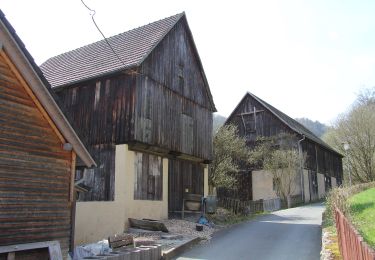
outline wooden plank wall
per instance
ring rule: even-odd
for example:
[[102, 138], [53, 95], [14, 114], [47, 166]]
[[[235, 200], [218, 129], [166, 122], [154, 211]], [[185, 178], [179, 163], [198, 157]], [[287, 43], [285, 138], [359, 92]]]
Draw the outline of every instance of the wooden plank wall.
[[80, 194], [79, 201], [109, 201], [114, 200], [115, 174], [115, 145], [126, 143], [134, 139], [134, 94], [135, 80], [132, 75], [118, 74], [111, 77], [90, 81], [77, 85], [58, 90], [57, 93], [65, 109], [70, 115], [73, 121], [73, 125], [80, 133], [88, 147], [89, 151], [100, 167], [84, 171], [86, 172], [77, 171], [77, 179], [84, 177], [84, 184], [91, 188], [89, 192]]
[[0, 56], [0, 246], [5, 245], [51, 240], [59, 240], [63, 251], [67, 253], [70, 244], [71, 224], [71, 210], [72, 202], [70, 198], [71, 168], [72, 153], [63, 150], [61, 141], [36, 106], [21, 84], [7, 65], [4, 59]]
[[212, 108], [207, 91], [208, 86], [206, 86], [204, 80], [201, 69], [199, 65], [199, 60], [194, 50], [194, 44], [189, 36], [186, 20], [182, 18], [150, 54], [141, 66], [141, 71], [143, 75], [145, 75], [179, 95], [186, 98], [203, 107], [212, 111]]
[[98, 164], [98, 168], [86, 169], [84, 170], [80, 169], [76, 171], [76, 180], [83, 178], [86, 180], [82, 183], [92, 189], [89, 192], [81, 193], [78, 201], [113, 201], [115, 194], [115, 150], [116, 148], [114, 144], [102, 144], [98, 145], [93, 145], [88, 148], [90, 153]]
[[134, 175], [135, 179], [134, 188], [134, 199], [141, 200], [163, 200], [163, 170], [162, 157], [139, 152], [135, 152], [135, 170]]
[[[190, 37], [185, 19], [181, 19], [169, 33], [152, 52], [141, 66], [137, 84], [137, 100], [136, 139], [144, 142], [148, 141], [153, 144], [163, 147], [167, 147], [171, 150], [194, 156], [206, 160], [212, 159], [212, 112], [213, 108], [208, 93], [208, 87], [205, 83], [201, 68]], [[150, 140], [142, 138], [142, 123], [145, 118], [151, 119]], [[151, 110], [150, 118], [146, 113]], [[152, 96], [152, 100], [148, 99], [148, 95]], [[149, 104], [152, 109], [147, 109]]]
[[133, 76], [122, 74], [110, 77], [102, 78], [58, 90], [56, 92], [61, 100], [63, 105], [71, 116], [75, 127], [79, 129], [87, 143], [91, 145], [108, 144], [122, 144], [134, 139], [134, 129], [134, 108], [135, 98], [134, 94], [135, 80]]
[[[239, 105], [235, 112], [235, 116], [229, 119], [227, 123], [229, 123], [237, 126], [240, 136], [246, 137], [247, 135], [241, 116], [236, 116], [242, 113], [253, 112], [255, 106], [256, 110], [260, 110], [264, 111], [256, 114], [255, 133], [247, 137], [248, 144], [252, 146], [254, 145], [257, 137], [262, 136], [269, 137], [277, 135], [281, 133], [287, 133], [294, 134], [289, 127], [288, 127], [269, 111], [262, 106], [258, 101], [249, 97]], [[247, 115], [243, 118], [245, 122], [253, 118], [253, 115]]]
[[168, 191], [169, 203], [168, 207], [170, 212], [177, 211], [181, 211], [182, 209], [183, 196], [185, 192], [185, 189], [188, 189], [188, 193], [199, 194], [204, 195], [204, 169], [202, 165], [198, 163], [191, 162], [179, 160], [173, 160], [169, 160], [168, 177]]
[[[178, 95], [162, 85], [146, 76], [138, 75], [137, 85], [142, 87], [137, 88], [137, 99], [135, 121], [135, 140], [174, 151], [190, 155], [202, 160], [208, 160], [212, 159], [212, 112], [196, 104], [190, 100], [182, 97]], [[151, 114], [147, 114], [148, 106], [150, 106]], [[151, 95], [153, 99], [147, 99], [147, 95]]]

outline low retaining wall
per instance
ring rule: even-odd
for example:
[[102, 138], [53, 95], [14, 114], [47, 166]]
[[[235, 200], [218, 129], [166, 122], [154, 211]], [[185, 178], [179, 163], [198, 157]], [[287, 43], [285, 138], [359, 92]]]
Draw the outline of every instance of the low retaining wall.
[[344, 260], [363, 260], [361, 259], [370, 260], [375, 260], [375, 251], [369, 247], [367, 243], [363, 241], [363, 239], [358, 232], [343, 214], [339, 209], [335, 208], [335, 215], [336, 225], [339, 243], [340, 251], [342, 256]]

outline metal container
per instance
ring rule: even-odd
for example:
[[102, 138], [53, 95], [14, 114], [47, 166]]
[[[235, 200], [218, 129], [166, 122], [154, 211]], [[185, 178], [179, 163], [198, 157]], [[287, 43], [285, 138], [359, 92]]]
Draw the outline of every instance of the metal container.
[[200, 210], [201, 204], [201, 200], [202, 196], [199, 194], [192, 194], [188, 193], [184, 195], [185, 202], [185, 206], [186, 210], [196, 211]]
[[210, 195], [205, 198], [206, 208], [206, 213], [208, 213], [212, 214], [216, 212], [217, 206], [217, 200], [216, 196]]
[[203, 231], [203, 225], [196, 225], [196, 231]]

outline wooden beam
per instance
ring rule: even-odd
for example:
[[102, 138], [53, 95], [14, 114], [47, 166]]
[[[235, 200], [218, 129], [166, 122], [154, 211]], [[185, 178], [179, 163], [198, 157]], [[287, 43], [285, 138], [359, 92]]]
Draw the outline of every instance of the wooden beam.
[[130, 226], [130, 227], [148, 230], [155, 231], [169, 232], [165, 225], [161, 222], [154, 220], [148, 220], [144, 219], [142, 220], [138, 219], [128, 218]]
[[76, 154], [73, 150], [72, 152], [71, 169], [70, 189], [70, 201], [73, 202], [75, 197], [74, 195], [75, 191], [75, 177], [76, 159]]
[[258, 113], [264, 112], [264, 110], [257, 110], [250, 112], [246, 112], [238, 114], [235, 116], [239, 116], [252, 115]]
[[71, 226], [70, 241], [69, 250], [72, 251], [74, 250], [75, 242], [74, 237], [75, 239], [75, 225], [76, 205], [75, 186], [75, 180], [76, 160], [76, 154], [73, 150], [72, 152], [71, 169], [70, 192], [69, 194], [70, 200], [70, 204], [71, 210], [70, 208], [71, 214]]
[[52, 128], [59, 139], [63, 144], [65, 143], [65, 139], [60, 132], [46, 111], [43, 106], [39, 101], [32, 90], [22, 76], [16, 67], [15, 67], [10, 59], [3, 49], [0, 49], [0, 54], [4, 59], [17, 79], [23, 87], [27, 93], [33, 101], [38, 109], [51, 127]]

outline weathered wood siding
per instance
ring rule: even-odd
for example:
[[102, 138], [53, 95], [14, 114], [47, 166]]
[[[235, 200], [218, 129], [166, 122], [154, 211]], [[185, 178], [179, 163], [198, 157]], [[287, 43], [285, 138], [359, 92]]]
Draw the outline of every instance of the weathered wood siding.
[[212, 109], [207, 91], [208, 86], [205, 85], [204, 78], [198, 58], [194, 50], [194, 44], [192, 40], [189, 36], [188, 27], [186, 22], [186, 18], [182, 18], [173, 28], [150, 54], [141, 66], [141, 73], [145, 75], [179, 95], [183, 97], [187, 98], [197, 104], [210, 110]]
[[135, 152], [135, 172], [134, 195], [134, 199], [139, 200], [162, 200], [163, 188], [163, 170], [162, 157], [139, 152]]
[[135, 140], [172, 151], [190, 155], [202, 160], [208, 160], [212, 159], [212, 112], [196, 104], [192, 101], [179, 95], [155, 81], [146, 76], [138, 76], [137, 83], [137, 98], [135, 122]]
[[[281, 133], [298, 134], [290, 128], [282, 121], [256, 100], [249, 95], [244, 99], [235, 110], [232, 117], [228, 119], [227, 124], [231, 124], [236, 125], [240, 136], [246, 137], [248, 146], [253, 148], [257, 137], [262, 136], [269, 137], [277, 135]], [[333, 177], [340, 178], [342, 175], [342, 161], [341, 157], [324, 147], [306, 138], [302, 143], [302, 149], [306, 156], [305, 168], [317, 172]]]
[[200, 164], [187, 161], [179, 160], [173, 160], [169, 160], [168, 177], [168, 198], [169, 196], [168, 207], [170, 212], [177, 211], [181, 211], [182, 209], [183, 195], [185, 192], [204, 195], [204, 167]]
[[89, 151], [98, 164], [97, 168], [88, 169], [82, 168], [77, 168], [76, 175], [76, 179], [78, 180], [82, 178], [85, 180], [84, 183], [87, 186], [91, 188], [89, 192], [80, 193], [78, 201], [109, 201], [114, 200], [115, 188], [115, 152], [116, 146], [113, 144], [102, 144], [98, 145], [91, 145]]
[[78, 128], [89, 145], [110, 144], [123, 144], [133, 139], [134, 133], [134, 97], [135, 80], [133, 76], [122, 74], [116, 75], [109, 78], [101, 78], [58, 90], [56, 92], [61, 100], [63, 105], [71, 116], [75, 126]]
[[204, 76], [189, 33], [185, 17], [174, 26], [174, 27], [151, 53], [141, 66], [141, 74], [138, 78], [137, 85], [137, 115], [135, 129], [135, 139], [147, 143], [163, 147], [205, 160], [212, 160], [212, 115], [213, 105], [209, 99], [208, 87], [205, 83]]
[[302, 142], [302, 149], [307, 155], [306, 159], [305, 168], [316, 171], [316, 172], [327, 175], [327, 176], [334, 177], [340, 180], [339, 182], [341, 183], [341, 177], [343, 172], [342, 165], [342, 158], [323, 147], [307, 139]]
[[80, 194], [79, 201], [103, 201], [114, 200], [115, 174], [115, 145], [126, 143], [133, 140], [134, 132], [134, 98], [135, 80], [133, 76], [122, 74], [118, 74], [108, 78], [103, 78], [86, 82], [81, 84], [57, 90], [57, 93], [60, 98], [65, 109], [70, 115], [73, 121], [73, 125], [78, 129], [82, 137], [88, 145], [89, 150], [94, 159], [98, 163], [99, 167], [92, 169], [83, 171], [77, 171], [77, 179], [84, 178], [84, 184], [92, 189], [89, 192]]
[[[248, 96], [244, 102], [241, 102], [234, 112], [234, 116], [228, 119], [227, 124], [232, 124], [237, 126], [240, 136], [246, 137], [249, 145], [254, 145], [257, 137], [262, 136], [269, 137], [277, 135], [281, 133], [287, 133], [294, 134], [294, 132], [281, 121], [272, 113], [268, 110], [263, 107], [258, 101], [254, 99]], [[250, 114], [241, 116], [241, 114], [246, 113], [253, 112], [255, 107], [256, 112], [254, 117], [254, 114]]]
[[59, 240], [64, 253], [66, 254], [70, 243], [71, 227], [71, 210], [72, 202], [70, 198], [72, 152], [63, 151], [61, 142], [49, 124], [1, 56], [0, 57], [0, 246], [4, 245], [51, 240]]

